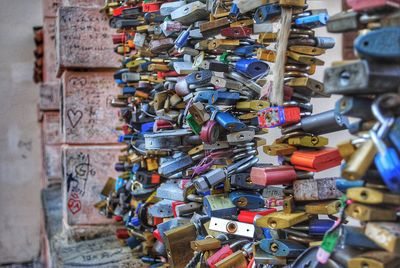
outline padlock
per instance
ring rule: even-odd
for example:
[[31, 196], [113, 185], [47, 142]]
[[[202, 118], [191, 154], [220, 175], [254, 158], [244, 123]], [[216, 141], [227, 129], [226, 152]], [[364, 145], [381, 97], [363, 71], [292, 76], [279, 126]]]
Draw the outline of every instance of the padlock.
[[322, 171], [340, 165], [342, 159], [337, 149], [331, 148], [325, 148], [318, 151], [306, 151], [298, 150], [294, 152], [290, 158], [291, 164], [297, 169], [314, 172]]
[[232, 235], [250, 238], [253, 238], [255, 229], [253, 224], [244, 223], [236, 221], [219, 218], [213, 217], [211, 217], [210, 224], [209, 228], [214, 231], [225, 233]]
[[396, 206], [400, 205], [400, 196], [398, 195], [386, 193], [373, 189], [366, 187], [355, 187], [348, 189], [346, 193], [347, 197], [357, 202], [359, 202], [365, 204], [383, 204], [396, 205]]
[[221, 248], [221, 242], [219, 239], [215, 238], [207, 238], [207, 239], [191, 241], [191, 246], [192, 250], [197, 251], [202, 251], [213, 250]]
[[287, 141], [289, 145], [299, 146], [306, 147], [312, 147], [310, 148], [317, 147], [315, 148], [323, 147], [328, 144], [328, 139], [322, 136], [303, 136], [299, 137], [295, 137], [289, 138], [288, 139]]
[[278, 166], [256, 167], [252, 167], [251, 171], [250, 176], [251, 181], [255, 184], [264, 186], [270, 185], [285, 184], [289, 184], [296, 180], [297, 175], [293, 167], [288, 165], [283, 166]]
[[309, 203], [305, 205], [305, 212], [309, 214], [319, 215], [331, 215], [335, 214], [339, 212], [341, 206], [340, 201], [336, 200], [334, 201], [328, 201], [313, 203]]
[[338, 114], [334, 110], [330, 110], [322, 113], [302, 118], [300, 122], [294, 125], [289, 126], [282, 130], [282, 133], [285, 134], [292, 131], [300, 129], [308, 133], [312, 133], [315, 135], [321, 135], [342, 130], [348, 128], [349, 122], [347, 118]]
[[206, 212], [209, 217], [217, 217], [221, 218], [225, 217], [229, 217], [237, 213], [237, 208], [232, 202], [227, 195], [209, 195], [204, 197], [204, 208]]
[[287, 214], [283, 212], [275, 212], [261, 217], [256, 220], [256, 225], [263, 228], [280, 229], [288, 228], [297, 224], [308, 220], [309, 216], [304, 212], [297, 212], [297, 211], [293, 213]]
[[306, 248], [303, 244], [291, 240], [277, 239], [264, 239], [260, 241], [260, 248], [269, 253], [275, 256], [280, 257], [296, 257], [302, 253]]
[[301, 180], [297, 180], [293, 182], [293, 187], [294, 197], [296, 201], [303, 201], [324, 200], [337, 199], [341, 197], [342, 193], [336, 188], [335, 178], [325, 178], [323, 179], [315, 179]]
[[245, 257], [244, 252], [240, 250], [239, 250], [231, 254], [225, 258], [215, 264], [215, 267], [218, 268], [226, 268], [230, 267], [245, 268], [247, 267], [247, 261]]
[[293, 124], [297, 123], [301, 120], [300, 113], [300, 108], [295, 106], [285, 107], [279, 106], [277, 107], [270, 107], [262, 110], [257, 113], [258, 116], [259, 126], [263, 128], [267, 128]]
[[165, 242], [166, 250], [169, 264], [174, 267], [184, 267], [189, 261], [193, 256], [193, 251], [189, 250], [190, 246], [190, 242], [196, 240], [196, 229], [193, 223], [189, 223], [167, 231], [165, 233], [165, 238], [166, 236]]
[[396, 0], [393, 1], [389, 0], [378, 0], [366, 2], [357, 0], [347, 0], [347, 4], [355, 11], [365, 11], [373, 9], [395, 8], [399, 8], [400, 6], [400, 2]]
[[399, 252], [400, 246], [400, 227], [398, 223], [386, 222], [377, 222], [379, 223], [371, 222], [367, 222], [365, 230], [365, 235], [368, 237], [381, 247], [388, 251], [392, 253]]
[[229, 198], [231, 199], [232, 203], [236, 205], [239, 209], [254, 209], [263, 208], [265, 204], [263, 197], [259, 194], [255, 192], [254, 193], [250, 192], [234, 191], [229, 194]]
[[264, 146], [263, 149], [264, 153], [265, 153], [272, 156], [281, 156], [290, 155], [295, 151], [298, 149], [294, 146], [292, 146], [287, 144], [279, 143], [273, 143], [273, 144], [268, 146]]
[[396, 65], [382, 63], [370, 62], [363, 60], [358, 60], [342, 65], [325, 69], [324, 80], [325, 86], [328, 93], [336, 94], [353, 95], [393, 92], [397, 90], [397, 86], [399, 82], [400, 67]]
[[370, 251], [365, 253], [364, 253], [352, 258], [348, 260], [347, 264], [349, 268], [374, 267], [398, 267], [400, 263], [400, 258], [397, 256], [393, 254], [389, 253], [385, 251]]
[[357, 203], [351, 203], [346, 209], [346, 215], [361, 221], [396, 221], [397, 217], [396, 214], [396, 210], [392, 209], [385, 208], [385, 209], [377, 207], [364, 205]]

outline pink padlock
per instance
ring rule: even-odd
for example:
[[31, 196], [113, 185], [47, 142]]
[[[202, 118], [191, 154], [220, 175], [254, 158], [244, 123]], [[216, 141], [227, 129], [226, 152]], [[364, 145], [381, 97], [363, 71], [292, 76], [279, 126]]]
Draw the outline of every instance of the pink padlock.
[[212, 144], [216, 142], [218, 140], [219, 134], [219, 126], [217, 122], [213, 120], [209, 120], [204, 126], [203, 124], [200, 134], [200, 139], [204, 142], [208, 144]]

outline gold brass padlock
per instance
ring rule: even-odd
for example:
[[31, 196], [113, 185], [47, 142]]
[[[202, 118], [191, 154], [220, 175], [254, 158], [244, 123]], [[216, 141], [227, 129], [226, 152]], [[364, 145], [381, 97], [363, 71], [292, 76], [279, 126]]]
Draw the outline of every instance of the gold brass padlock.
[[363, 253], [359, 255], [348, 260], [347, 265], [348, 268], [396, 268], [400, 267], [400, 259], [399, 255], [395, 255], [395, 254], [384, 251], [368, 251], [370, 252]]
[[206, 251], [215, 249], [219, 249], [221, 246], [221, 242], [219, 239], [213, 238], [205, 238], [207, 239], [191, 241], [191, 248], [195, 251]]
[[338, 200], [334, 200], [336, 201], [328, 201], [322, 202], [310, 203], [305, 205], [305, 212], [309, 214], [316, 215], [320, 214], [325, 215], [330, 215], [338, 213], [340, 209], [341, 205], [340, 201]]
[[287, 56], [292, 59], [300, 63], [311, 65], [323, 66], [325, 64], [324, 61], [321, 60], [312, 56], [300, 54], [292, 51], [287, 51]]
[[377, 244], [386, 250], [392, 253], [400, 253], [400, 224], [393, 222], [368, 222], [365, 229], [365, 235], [375, 242]]
[[352, 140], [349, 140], [338, 144], [337, 147], [339, 153], [344, 160], [348, 161], [352, 155], [356, 150], [357, 149], [355, 145], [352, 142]]
[[240, 101], [236, 103], [236, 108], [237, 110], [250, 111], [259, 111], [266, 108], [270, 107], [270, 103], [268, 101], [258, 100], [253, 100], [249, 101]]
[[284, 197], [283, 208], [283, 212], [287, 214], [293, 213], [295, 210], [295, 205], [293, 196], [289, 196], [285, 198]]
[[323, 54], [327, 51], [324, 49], [315, 47], [307, 46], [290, 46], [288, 49], [291, 51], [298, 53], [304, 54], [312, 56], [318, 56]]
[[281, 229], [288, 228], [299, 223], [306, 221], [309, 219], [308, 215], [304, 212], [299, 211], [293, 213], [287, 214], [282, 211], [278, 212], [274, 212], [265, 216], [260, 217], [256, 221], [256, 225], [262, 228]]
[[345, 210], [346, 215], [347, 215], [355, 219], [362, 221], [394, 221], [397, 219], [396, 210], [388, 208], [382, 208], [374, 206], [369, 206], [357, 203], [351, 203]]
[[146, 166], [148, 171], [150, 171], [157, 170], [159, 166], [158, 161], [158, 159], [156, 158], [147, 158], [145, 159], [146, 163]]
[[197, 235], [195, 226], [192, 222], [184, 225], [171, 229], [165, 232], [165, 245], [169, 263], [173, 267], [184, 267], [190, 260], [193, 256], [193, 252], [190, 248], [190, 242], [196, 240]]
[[400, 204], [400, 195], [390, 194], [391, 193], [386, 193], [373, 189], [366, 187], [352, 187], [354, 188], [349, 188], [346, 193], [347, 197], [357, 202], [363, 203], [366, 204], [386, 204], [399, 206]]
[[359, 147], [357, 149], [351, 156], [343, 169], [341, 174], [343, 178], [351, 180], [357, 180], [361, 178], [366, 172], [372, 163], [377, 152], [376, 146], [373, 141], [369, 139]]
[[229, 50], [234, 49], [240, 45], [240, 40], [219, 39], [218, 39], [212, 39], [208, 44], [208, 49], [211, 50], [217, 49], [222, 50]]
[[243, 251], [239, 250], [237, 251], [218, 262], [215, 265], [216, 268], [229, 268], [233, 267], [238, 268], [246, 268], [247, 266], [247, 259], [246, 259]]
[[276, 52], [268, 49], [264, 49], [261, 48], [257, 49], [257, 59], [266, 61], [271, 62], [275, 62], [276, 58]]
[[242, 27], [254, 25], [252, 24], [254, 23], [252, 19], [246, 19], [244, 20], [239, 20], [231, 23], [230, 26], [231, 28], [238, 27]]
[[317, 148], [326, 146], [328, 143], [328, 138], [321, 136], [296, 136], [298, 137], [294, 137], [288, 138], [287, 143], [290, 145], [308, 147], [313, 147]]
[[302, 7], [304, 7], [306, 5], [306, 1], [304, 0], [279, 0], [279, 5], [284, 6]]
[[263, 149], [264, 153], [265, 153], [272, 156], [277, 156], [290, 155], [295, 151], [298, 149], [294, 146], [289, 145], [287, 144], [273, 143], [272, 145], [264, 146]]
[[244, 114], [238, 116], [238, 119], [245, 120], [249, 120], [257, 117], [257, 115], [258, 117], [257, 112], [253, 112]]

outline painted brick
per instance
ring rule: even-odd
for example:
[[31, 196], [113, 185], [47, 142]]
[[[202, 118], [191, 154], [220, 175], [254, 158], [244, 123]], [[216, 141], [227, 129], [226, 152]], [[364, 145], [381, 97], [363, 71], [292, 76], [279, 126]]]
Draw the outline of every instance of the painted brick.
[[118, 158], [118, 153], [124, 147], [119, 145], [115, 146], [78, 146], [62, 145], [63, 179], [62, 183], [63, 191], [63, 219], [66, 224], [70, 226], [79, 225], [94, 225], [107, 224], [113, 222], [102, 215], [92, 206], [100, 200], [100, 193], [109, 177], [115, 177], [119, 174], [114, 170], [114, 165]]
[[56, 182], [60, 182], [62, 177], [61, 166], [61, 145], [44, 145], [43, 148], [43, 158], [44, 180], [44, 185], [46, 186], [52, 184]]
[[119, 123], [118, 118], [118, 109], [110, 107], [110, 102], [114, 96], [118, 94], [120, 90], [115, 84], [113, 80], [113, 72], [108, 71], [96, 72], [77, 72], [67, 71], [63, 74], [62, 81], [62, 122], [63, 142], [70, 144], [85, 144], [90, 143], [95, 144], [116, 143], [118, 134], [114, 130]]
[[43, 26], [44, 38], [44, 59], [43, 74], [43, 78], [44, 82], [52, 82], [58, 80], [56, 76], [57, 75], [56, 54], [56, 18], [44, 18]]
[[121, 64], [117, 61], [121, 58], [114, 51], [114, 47], [111, 36], [115, 31], [108, 26], [108, 16], [99, 12], [99, 8], [73, 7], [60, 7], [57, 19], [58, 26], [57, 29], [57, 65], [58, 75], [61, 76], [63, 70], [67, 69], [96, 68], [119, 68]]
[[43, 139], [43, 143], [46, 145], [53, 145], [60, 144], [62, 140], [61, 135], [60, 115], [59, 112], [54, 111], [56, 112], [45, 112], [43, 116], [42, 135]]
[[42, 3], [43, 11], [43, 15], [45, 18], [50, 17], [56, 17], [57, 11], [57, 9], [62, 5], [62, 1], [64, 0], [43, 0]]
[[39, 109], [42, 111], [55, 111], [60, 109], [60, 86], [61, 86], [59, 81], [55, 81], [57, 82], [45, 83], [41, 84], [40, 88]]

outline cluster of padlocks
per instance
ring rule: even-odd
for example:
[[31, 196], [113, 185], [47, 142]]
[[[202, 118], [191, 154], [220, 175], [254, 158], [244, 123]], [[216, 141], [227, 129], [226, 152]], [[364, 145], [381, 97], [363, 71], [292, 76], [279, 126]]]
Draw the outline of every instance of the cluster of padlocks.
[[[310, 10], [305, 0], [291, 0], [217, 1], [108, 1], [103, 9], [110, 17], [110, 26], [118, 31], [113, 37], [116, 53], [121, 54], [122, 68], [114, 74], [115, 81], [121, 88], [121, 93], [111, 103], [120, 109], [121, 127], [119, 141], [127, 146], [115, 167], [121, 176], [109, 180], [102, 193], [107, 205], [101, 208], [103, 213], [124, 224], [117, 234], [130, 248], [142, 247], [143, 259], [154, 267], [281, 267], [398, 267], [400, 247], [398, 213], [400, 186], [399, 143], [397, 132], [400, 76], [399, 15], [399, 1], [348, 1], [353, 10], [329, 18], [327, 10]], [[364, 31], [355, 42], [355, 50], [362, 59], [351, 62], [340, 62], [325, 71], [324, 83], [311, 78], [317, 67], [325, 64], [318, 57], [336, 44], [334, 38], [316, 36], [314, 28], [327, 26], [329, 32]], [[323, 113], [313, 114], [312, 98], [328, 98], [332, 94], [344, 94], [334, 108]], [[328, 138], [321, 136], [348, 128], [358, 138], [333, 148], [328, 147]], [[283, 63], [281, 98], [272, 98], [278, 62]], [[317, 173], [341, 165], [343, 178], [313, 178]], [[260, 163], [258, 150], [261, 146], [264, 153], [278, 158], [279, 165]], [[282, 136], [272, 142], [263, 138], [270, 128], [281, 128]], [[347, 225], [348, 217], [362, 221], [362, 227]], [[287, 46], [282, 59], [278, 47]], [[284, 22], [288, 17], [289, 28], [285, 29]]]

